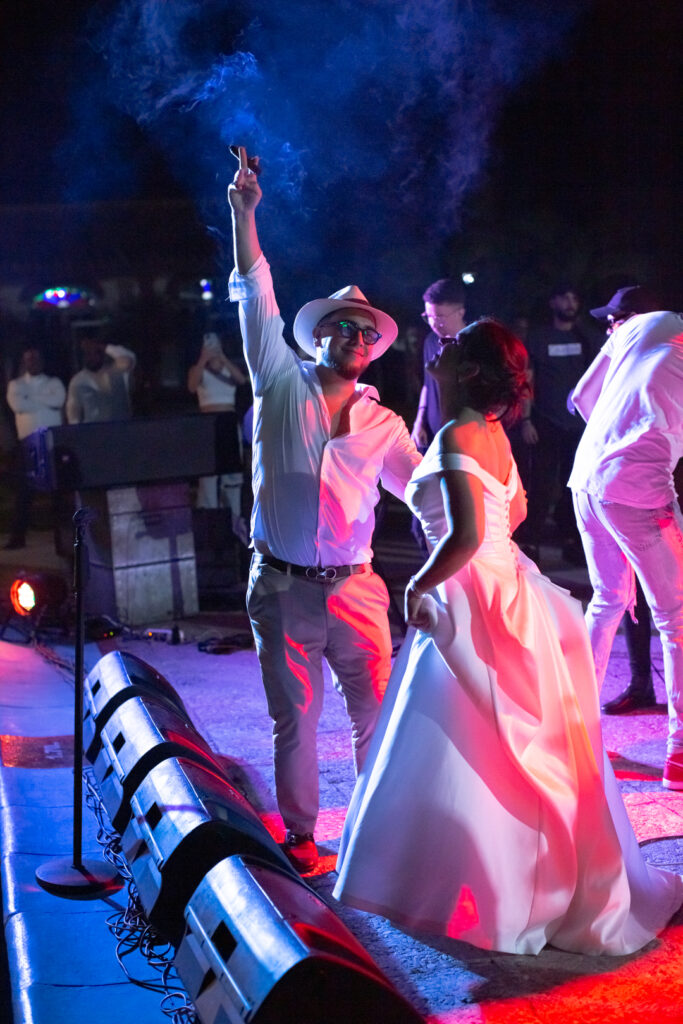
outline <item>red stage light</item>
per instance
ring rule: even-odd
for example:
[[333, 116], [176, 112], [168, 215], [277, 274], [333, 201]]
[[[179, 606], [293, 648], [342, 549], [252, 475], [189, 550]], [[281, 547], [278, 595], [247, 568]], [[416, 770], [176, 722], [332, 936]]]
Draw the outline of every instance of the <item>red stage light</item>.
[[19, 574], [11, 583], [9, 596], [12, 608], [17, 615], [24, 617], [32, 617], [40, 621], [46, 613], [59, 616], [63, 613], [68, 591], [66, 580], [59, 575], [39, 572]]
[[35, 591], [29, 582], [22, 578], [18, 578], [13, 581], [10, 590], [10, 600], [13, 608], [16, 613], [22, 616], [27, 616], [31, 614], [35, 608], [36, 604], [36, 596]]

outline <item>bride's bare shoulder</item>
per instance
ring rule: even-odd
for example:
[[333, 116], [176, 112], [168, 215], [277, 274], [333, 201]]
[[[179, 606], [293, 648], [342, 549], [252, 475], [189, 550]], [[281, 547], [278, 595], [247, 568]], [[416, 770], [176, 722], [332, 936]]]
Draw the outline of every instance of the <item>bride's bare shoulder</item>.
[[437, 436], [438, 450], [441, 454], [458, 454], [471, 457], [487, 472], [501, 481], [506, 480], [509, 474], [511, 456], [509, 442], [502, 428], [497, 423], [493, 426], [485, 421], [463, 417], [445, 424]]
[[481, 452], [482, 446], [481, 425], [467, 416], [462, 416], [457, 419], [451, 420], [442, 427], [437, 436], [439, 450], [444, 453], [468, 455], [477, 458]]

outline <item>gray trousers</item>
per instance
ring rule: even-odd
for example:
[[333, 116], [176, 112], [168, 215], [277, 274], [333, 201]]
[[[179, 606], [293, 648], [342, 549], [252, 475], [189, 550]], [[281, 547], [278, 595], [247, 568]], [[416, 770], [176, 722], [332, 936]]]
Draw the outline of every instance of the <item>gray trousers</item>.
[[323, 702], [323, 656], [331, 667], [335, 688], [342, 694], [352, 725], [352, 742], [356, 772], [362, 767], [390, 674], [391, 642], [387, 615], [388, 595], [384, 581], [370, 569], [330, 584], [291, 575], [264, 564], [256, 557], [252, 562], [247, 597], [247, 602], [270, 715], [273, 720], [274, 773], [278, 805], [286, 828], [298, 833], [313, 832], [319, 809], [317, 729]]

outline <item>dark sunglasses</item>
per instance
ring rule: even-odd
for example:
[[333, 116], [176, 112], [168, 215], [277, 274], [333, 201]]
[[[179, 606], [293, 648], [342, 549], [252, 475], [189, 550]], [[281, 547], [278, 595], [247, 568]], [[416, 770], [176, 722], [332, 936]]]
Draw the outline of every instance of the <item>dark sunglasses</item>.
[[377, 343], [383, 335], [372, 327], [363, 327], [355, 322], [348, 320], [343, 320], [338, 322], [326, 321], [324, 325], [336, 327], [340, 335], [346, 339], [350, 339], [359, 333], [362, 335], [363, 340], [367, 345], [371, 346]]

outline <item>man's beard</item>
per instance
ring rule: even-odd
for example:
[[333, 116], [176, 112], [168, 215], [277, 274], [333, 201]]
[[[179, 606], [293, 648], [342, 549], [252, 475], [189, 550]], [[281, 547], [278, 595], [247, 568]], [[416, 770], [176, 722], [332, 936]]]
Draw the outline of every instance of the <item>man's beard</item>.
[[345, 380], [356, 381], [365, 368], [358, 370], [352, 365], [336, 359], [328, 354], [327, 357], [321, 360], [322, 364], [335, 372]]
[[561, 310], [556, 312], [556, 317], [560, 320], [564, 322], [571, 323], [575, 322], [578, 316], [578, 311], [567, 311]]
[[350, 367], [342, 365], [332, 367], [339, 376], [346, 380], [353, 381], [357, 380], [360, 374], [354, 369]]

